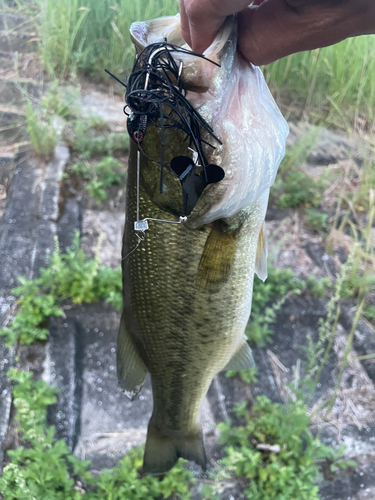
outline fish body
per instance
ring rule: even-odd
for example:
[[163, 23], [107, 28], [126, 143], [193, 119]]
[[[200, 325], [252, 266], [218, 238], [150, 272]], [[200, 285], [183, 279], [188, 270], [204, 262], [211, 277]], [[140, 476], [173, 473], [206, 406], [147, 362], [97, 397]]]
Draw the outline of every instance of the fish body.
[[[246, 191], [239, 180], [238, 171], [243, 169], [241, 153], [236, 147], [238, 140], [230, 137], [233, 126], [233, 115], [226, 123], [217, 121], [217, 106], [224, 106], [223, 97], [218, 103], [218, 94], [231, 83], [230, 71], [236, 58], [233, 35], [234, 20], [225, 26], [211, 55], [222, 64], [221, 68], [209, 69], [212, 79], [209, 85], [204, 76], [207, 60], [194, 67], [194, 60], [184, 59], [184, 67], [188, 68], [186, 79], [192, 88], [208, 88], [205, 93], [191, 93], [189, 98], [224, 142], [214, 150], [207, 147], [206, 154], [210, 162], [220, 164], [226, 174], [221, 182], [207, 186], [184, 224], [151, 222], [141, 241], [134, 229], [138, 209], [142, 217], [178, 222], [183, 210], [180, 181], [168, 168], [164, 171], [162, 193], [159, 188], [160, 167], [150, 159], [159, 157], [161, 129], [148, 122], [140, 158], [139, 190], [137, 194], [137, 169], [138, 149], [136, 143], [131, 142], [128, 172], [126, 218], [123, 245], [123, 284], [124, 306], [118, 338], [117, 365], [119, 383], [129, 397], [133, 397], [141, 389], [146, 373], [150, 372], [153, 395], [153, 412], [148, 429], [143, 469], [146, 473], [163, 474], [175, 464], [179, 457], [190, 459], [205, 468], [206, 460], [200, 425], [200, 413], [203, 401], [213, 377], [222, 370], [249, 368], [254, 364], [244, 331], [250, 315], [254, 270], [264, 279], [266, 275], [266, 247], [263, 229], [271, 178], [264, 180], [271, 169], [276, 170], [284, 149], [269, 148], [268, 156], [272, 157], [264, 166], [263, 172], [256, 172]], [[178, 18], [172, 17], [148, 23], [137, 23], [132, 29], [132, 38], [142, 47], [158, 38], [162, 40], [168, 30], [173, 32], [173, 43], [183, 45]], [[189, 154], [181, 130], [171, 128], [164, 131], [164, 156], [167, 164], [176, 156]], [[267, 111], [271, 125], [266, 135], [273, 132], [275, 117], [281, 122], [275, 138], [281, 145], [286, 136], [286, 127], [272, 100]], [[243, 112], [237, 109], [225, 103], [224, 116]], [[234, 200], [236, 182], [239, 196]]]

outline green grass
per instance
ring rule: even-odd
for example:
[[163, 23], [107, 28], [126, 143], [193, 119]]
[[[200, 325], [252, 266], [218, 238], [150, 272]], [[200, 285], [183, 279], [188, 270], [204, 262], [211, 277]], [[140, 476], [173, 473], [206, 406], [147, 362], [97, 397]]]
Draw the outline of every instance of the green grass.
[[97, 80], [105, 80], [108, 76], [103, 72], [105, 68], [118, 75], [126, 75], [130, 72], [134, 55], [134, 50], [129, 37], [129, 27], [132, 22], [155, 18], [163, 15], [174, 14], [178, 12], [178, 3], [174, 0], [125, 1], [115, 0], [103, 0], [99, 2], [95, 0], [35, 0], [39, 11], [36, 17], [37, 25], [40, 38], [40, 52], [41, 58], [48, 72], [57, 76], [75, 75], [78, 71]]
[[3, 500], [128, 500], [148, 500], [173, 498], [183, 500], [191, 500], [192, 496], [189, 490], [195, 484], [194, 475], [184, 467], [182, 461], [161, 479], [150, 476], [141, 476], [139, 472], [142, 462], [143, 448], [136, 448], [130, 451], [114, 469], [102, 471], [100, 475], [92, 474], [87, 470], [90, 461], [81, 461], [69, 453], [68, 447], [64, 441], [55, 439], [54, 428], [47, 426], [47, 407], [56, 401], [56, 391], [40, 380], [34, 381], [31, 373], [10, 369], [7, 376], [16, 384], [13, 391], [13, 403], [17, 411], [17, 419], [19, 424], [17, 437], [22, 439], [22, 445], [16, 449], [7, 451], [8, 461], [0, 478], [0, 493]]
[[323, 444], [318, 437], [314, 437], [309, 429], [310, 417], [306, 406], [298, 399], [288, 405], [273, 404], [267, 397], [259, 396], [252, 410], [248, 411], [246, 403], [238, 405], [235, 412], [243, 421], [243, 425], [233, 428], [229, 422], [221, 425], [221, 440], [226, 446], [226, 456], [222, 461], [223, 470], [217, 474], [221, 477], [225, 471], [243, 479], [245, 499], [254, 500], [319, 500], [318, 487], [315, 480], [320, 476], [317, 462], [325, 462], [333, 472], [340, 468], [357, 465], [342, 459], [344, 447], [340, 447], [337, 451]]
[[328, 122], [332, 122], [343, 128], [349, 129], [354, 124], [359, 125], [358, 120], [361, 114], [371, 128], [375, 118], [375, 80], [373, 76], [375, 72], [375, 36], [363, 36], [346, 40], [334, 46], [307, 52], [301, 52], [280, 60], [264, 68], [266, 78], [274, 95], [287, 103], [294, 102], [299, 109], [320, 119], [324, 117]]
[[128, 151], [129, 145], [129, 135], [125, 132], [110, 132], [107, 125], [101, 121], [95, 118], [89, 119], [85, 119], [79, 118], [73, 122], [72, 136], [65, 138], [74, 152], [79, 154], [84, 161], [94, 156], [111, 156], [115, 153], [124, 153]]
[[55, 147], [58, 141], [58, 135], [56, 129], [53, 127], [51, 117], [44, 113], [42, 109], [35, 110], [29, 100], [26, 106], [26, 112], [25, 112], [27, 128], [30, 138], [31, 144], [36, 154], [46, 160], [50, 159], [54, 152]]
[[114, 269], [100, 265], [98, 251], [95, 259], [90, 259], [80, 248], [79, 234], [77, 232], [70, 248], [64, 255], [60, 253], [57, 240], [55, 250], [47, 267], [40, 270], [40, 277], [33, 280], [28, 280], [22, 277], [18, 278], [20, 286], [11, 291], [18, 299], [19, 309], [11, 324], [0, 329], [0, 336], [4, 337], [6, 343], [9, 347], [16, 341], [25, 344], [30, 344], [37, 340], [44, 340], [48, 337], [47, 321], [50, 316], [63, 316], [63, 306], [68, 300], [75, 304], [88, 303], [101, 300], [111, 303], [119, 310], [122, 305], [122, 289], [121, 268]]
[[[182, 460], [162, 478], [140, 475], [143, 447], [133, 449], [112, 469], [93, 474], [88, 469], [90, 461], [81, 461], [70, 453], [65, 441], [55, 439], [55, 429], [47, 425], [47, 407], [56, 402], [56, 391], [41, 380], [33, 380], [32, 373], [13, 368], [8, 371], [8, 377], [15, 384], [13, 390], [13, 402], [18, 424], [17, 439], [22, 441], [16, 450], [7, 450], [7, 459], [0, 478], [0, 490], [3, 500], [78, 500], [82, 498], [89, 500], [192, 500], [192, 489], [197, 490], [198, 483], [193, 473], [186, 469]], [[318, 500], [318, 487], [315, 480], [319, 477], [318, 461], [330, 467], [331, 473], [357, 464], [343, 460], [344, 446], [337, 450], [325, 445], [309, 431], [310, 416], [305, 405], [298, 399], [288, 405], [273, 403], [264, 396], [258, 398], [250, 413], [245, 402], [237, 406], [235, 413], [243, 424], [234, 428], [229, 421], [221, 425], [221, 440], [225, 447], [225, 457], [218, 468], [209, 474], [212, 479], [199, 486], [200, 500], [212, 500], [220, 498], [217, 494], [232, 477], [240, 479], [239, 485], [243, 487], [246, 498], [253, 500]]]
[[105, 156], [99, 163], [91, 164], [80, 162], [69, 166], [69, 172], [81, 177], [85, 181], [90, 181], [85, 187], [91, 197], [102, 203], [106, 198], [107, 200], [108, 188], [114, 184], [120, 184], [126, 177], [125, 172], [121, 172], [121, 162], [112, 156]]
[[268, 275], [267, 279], [264, 283], [256, 277], [254, 281], [251, 316], [245, 332], [249, 341], [253, 345], [263, 346], [268, 342], [272, 342], [272, 336], [273, 332], [270, 327], [276, 322], [278, 312], [289, 297], [293, 295], [298, 295], [307, 292], [314, 297], [321, 297], [326, 295], [331, 285], [330, 279], [326, 277], [319, 280], [312, 277], [305, 280], [298, 278], [290, 268], [278, 268], [268, 265]]
[[[131, 70], [134, 54], [134, 50], [129, 37], [129, 27], [132, 22], [150, 19], [163, 15], [169, 15], [178, 13], [178, 4], [176, 0], [148, 0], [136, 1], [122, 0], [36, 0], [34, 10], [23, 0], [18, 0], [19, 9], [32, 9], [40, 39], [40, 55], [47, 71], [51, 74], [58, 76], [85, 74], [96, 80], [106, 80], [105, 68], [124, 78]], [[334, 46], [307, 52], [298, 53], [278, 61], [263, 68], [270, 87], [279, 103], [298, 109], [297, 114], [308, 113], [320, 122], [324, 119], [348, 130], [351, 125], [372, 127], [375, 117], [375, 36], [363, 36], [346, 40]]]
[[323, 188], [322, 180], [316, 181], [302, 170], [301, 167], [313, 149], [318, 137], [319, 132], [318, 128], [312, 127], [310, 131], [301, 137], [297, 139], [293, 145], [286, 149], [286, 153], [280, 165], [278, 173], [274, 184], [271, 189], [271, 199], [277, 207], [282, 209], [290, 207], [292, 208], [305, 207], [317, 207], [321, 199]]

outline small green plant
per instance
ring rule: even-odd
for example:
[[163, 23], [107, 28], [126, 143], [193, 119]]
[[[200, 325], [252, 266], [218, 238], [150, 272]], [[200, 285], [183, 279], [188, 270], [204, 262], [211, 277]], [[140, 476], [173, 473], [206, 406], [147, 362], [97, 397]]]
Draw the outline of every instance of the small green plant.
[[305, 291], [316, 297], [324, 296], [331, 284], [329, 278], [324, 278], [320, 280], [313, 278], [309, 278], [305, 280], [297, 278], [292, 270], [288, 268], [284, 269], [279, 269], [269, 265], [268, 268], [268, 277], [265, 284], [255, 277], [254, 281], [252, 307], [250, 322], [247, 326], [246, 332], [249, 342], [257, 345], [262, 346], [271, 341], [272, 333], [270, 326], [275, 323], [277, 313], [288, 298], [292, 295], [299, 295]]
[[[375, 189], [371, 188], [368, 191], [368, 212], [363, 224], [354, 224], [350, 219], [348, 212], [341, 223], [340, 231], [349, 230], [353, 236], [353, 247], [355, 252], [350, 273], [347, 277], [343, 285], [343, 289], [342, 293], [344, 297], [367, 297], [372, 293], [375, 288], [375, 247], [373, 237], [373, 228], [375, 220]], [[362, 182], [366, 183], [368, 179], [362, 179]]]
[[103, 68], [108, 68], [115, 74], [129, 74], [134, 57], [134, 50], [128, 38], [129, 27], [132, 22], [149, 19], [170, 14], [177, 14], [178, 6], [175, 0], [150, 0], [139, 2], [135, 2], [115, 0], [103, 0], [99, 2], [93, 0], [36, 0], [36, 11], [34, 17], [39, 37], [39, 51], [41, 59], [47, 71], [54, 76], [75, 76], [79, 73], [84, 74], [97, 81], [109, 79]]
[[58, 141], [58, 133], [52, 125], [51, 118], [45, 113], [35, 111], [30, 101], [28, 101], [26, 107], [26, 113], [25, 113], [28, 132], [30, 136], [30, 140], [35, 153], [45, 159], [49, 159], [53, 154], [56, 145]]
[[[252, 309], [249, 324], [246, 326], [245, 333], [250, 344], [262, 347], [267, 343], [272, 342], [272, 337], [273, 333], [271, 326], [277, 321], [277, 313], [289, 297], [293, 295], [299, 295], [304, 292], [308, 292], [315, 297], [321, 297], [327, 294], [327, 290], [331, 287], [331, 282], [329, 278], [323, 278], [318, 280], [311, 276], [305, 280], [297, 278], [294, 273], [290, 268], [276, 268], [270, 265], [268, 267], [268, 277], [265, 284], [255, 277], [253, 291]], [[251, 384], [256, 381], [256, 368], [251, 370], [231, 371], [227, 372], [227, 377], [232, 377], [238, 375], [243, 382]]]
[[322, 197], [322, 180], [316, 181], [302, 170], [301, 166], [311, 152], [316, 142], [319, 132], [318, 128], [312, 128], [309, 132], [305, 134], [292, 146], [287, 150], [284, 158], [280, 166], [276, 180], [271, 190], [271, 196], [277, 206], [282, 209], [290, 207], [295, 208], [303, 206], [306, 207], [317, 207]]
[[54, 80], [48, 87], [48, 91], [41, 99], [42, 108], [51, 115], [57, 115], [66, 120], [73, 119], [80, 115], [79, 91], [80, 92], [79, 87], [69, 86], [62, 87], [61, 84], [58, 80]]
[[40, 39], [39, 44], [39, 55], [46, 69], [53, 77], [60, 76], [76, 75], [78, 66], [82, 57], [82, 46], [85, 39], [79, 38], [82, 34], [82, 25], [88, 14], [89, 9], [83, 6], [80, 0], [61, 1], [55, 2], [48, 0], [37, 0], [36, 4], [39, 11], [36, 16], [36, 25]]
[[[264, 67], [265, 75], [271, 89], [277, 97], [285, 96], [289, 112], [292, 101], [294, 109], [299, 108], [304, 115], [308, 114], [317, 121], [326, 121], [347, 129], [349, 125], [362, 120], [371, 128], [374, 118], [375, 84], [371, 76], [375, 71], [375, 62], [373, 56], [375, 45], [374, 37], [370, 36], [349, 39], [330, 47], [303, 52], [284, 58]], [[345, 62], [350, 55], [350, 60], [349, 64]]]
[[365, 306], [364, 312], [364, 316], [368, 319], [372, 321], [375, 320], [375, 306], [370, 304], [369, 304]]
[[[321, 192], [323, 188], [315, 181], [301, 170], [291, 170], [283, 173], [281, 170], [281, 182], [276, 181], [274, 187], [273, 196], [277, 198], [276, 205], [281, 209], [290, 207], [295, 208], [302, 206], [318, 206], [322, 196]], [[279, 194], [274, 193], [279, 189]]]
[[305, 208], [306, 218], [305, 222], [306, 226], [312, 229], [317, 232], [323, 232], [327, 231], [328, 227], [327, 219], [329, 215], [316, 210]]
[[86, 121], [80, 119], [75, 121], [73, 133], [73, 139], [70, 140], [70, 144], [74, 152], [79, 153], [84, 161], [94, 156], [111, 156], [116, 152], [127, 152], [129, 144], [129, 138], [127, 133], [118, 133], [110, 132], [101, 120], [93, 119]]
[[227, 371], [226, 374], [226, 378], [230, 378], [234, 377], [238, 375], [239, 377], [244, 383], [249, 384], [256, 383], [257, 379], [258, 371], [256, 367], [248, 369], [237, 371]]
[[346, 462], [342, 460], [343, 447], [336, 451], [332, 448], [324, 445], [319, 439], [313, 436], [308, 427], [310, 420], [306, 408], [300, 400], [284, 405], [273, 403], [262, 395], [249, 413], [246, 403], [239, 404], [235, 410], [237, 416], [245, 422], [239, 427], [232, 427], [230, 422], [221, 425], [221, 440], [226, 446], [226, 456], [222, 461], [222, 465], [226, 471], [245, 480], [245, 496], [250, 500], [319, 500], [316, 481], [319, 476], [318, 462], [325, 461], [330, 465], [332, 471], [350, 466], [356, 466], [355, 462]]
[[49, 266], [41, 270], [39, 279], [29, 280], [19, 277], [20, 286], [13, 290], [14, 295], [18, 297], [19, 311], [10, 325], [2, 328], [0, 334], [5, 338], [6, 344], [10, 347], [16, 340], [28, 345], [36, 340], [44, 340], [48, 337], [47, 321], [50, 316], [62, 316], [64, 301], [69, 300], [76, 304], [93, 302], [101, 299], [113, 304], [118, 310], [122, 304], [121, 290], [122, 290], [121, 272], [120, 268], [114, 269], [99, 265], [98, 256], [91, 260], [79, 247], [79, 234], [76, 233], [71, 247], [66, 254], [60, 254], [57, 241]]
[[184, 466], [182, 461], [161, 480], [151, 476], [140, 476], [143, 451], [142, 447], [133, 449], [120, 461], [119, 465], [111, 470], [104, 470], [100, 476], [93, 475], [87, 470], [89, 461], [81, 461], [69, 453], [68, 447], [64, 441], [55, 439], [53, 427], [47, 427], [46, 418], [46, 408], [56, 400], [56, 392], [40, 380], [34, 381], [31, 373], [11, 369], [8, 373], [9, 378], [16, 383], [13, 391], [15, 408], [17, 409], [18, 431], [22, 437], [23, 446], [7, 452], [10, 462], [4, 467], [0, 483], [0, 490], [3, 500], [77, 500], [83, 498], [87, 500], [144, 500], [167, 499], [172, 495], [181, 500], [189, 500], [191, 496], [189, 490], [194, 484], [194, 476]]
[[80, 176], [85, 180], [90, 182], [86, 185], [86, 189], [91, 197], [100, 202], [105, 200], [107, 197], [107, 189], [114, 184], [120, 184], [126, 175], [120, 170], [121, 166], [121, 162], [113, 157], [108, 156], [98, 163], [90, 165], [86, 162], [81, 162], [74, 164], [69, 167], [69, 171], [74, 174]]
[[343, 287], [342, 294], [343, 298], [354, 297], [372, 292], [375, 288], [375, 276], [374, 274], [359, 272], [352, 272], [345, 282]]

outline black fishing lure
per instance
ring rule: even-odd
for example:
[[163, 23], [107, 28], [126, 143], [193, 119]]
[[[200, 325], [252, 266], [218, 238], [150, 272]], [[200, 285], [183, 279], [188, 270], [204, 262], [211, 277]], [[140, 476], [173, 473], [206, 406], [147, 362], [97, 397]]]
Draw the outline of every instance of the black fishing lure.
[[[127, 123], [128, 133], [143, 154], [153, 161], [160, 165], [160, 193], [162, 193], [163, 185], [164, 153], [164, 142], [165, 128], [176, 128], [182, 130], [186, 135], [187, 147], [193, 148], [196, 152], [196, 162], [187, 156], [180, 156], [172, 159], [170, 166], [171, 171], [179, 178], [182, 188], [184, 215], [189, 215], [196, 204], [204, 189], [208, 184], [218, 182], [224, 178], [224, 172], [222, 168], [208, 163], [203, 151], [202, 143], [214, 148], [214, 146], [203, 139], [201, 135], [201, 129], [205, 130], [217, 143], [221, 144], [220, 140], [216, 137], [212, 128], [189, 102], [186, 97], [187, 92], [181, 78], [182, 64], [178, 65], [171, 54], [182, 53], [204, 58], [204, 56], [174, 45], [164, 42], [149, 45], [140, 53], [135, 62], [127, 82], [125, 99], [126, 103], [124, 110], [128, 117]], [[146, 154], [142, 148], [148, 122], [161, 129], [161, 136], [160, 159], [150, 158]], [[212, 64], [219, 65], [207, 59]], [[166, 107], [171, 110], [166, 113]], [[115, 77], [116, 80], [125, 85]], [[199, 174], [196, 167], [200, 169]]]

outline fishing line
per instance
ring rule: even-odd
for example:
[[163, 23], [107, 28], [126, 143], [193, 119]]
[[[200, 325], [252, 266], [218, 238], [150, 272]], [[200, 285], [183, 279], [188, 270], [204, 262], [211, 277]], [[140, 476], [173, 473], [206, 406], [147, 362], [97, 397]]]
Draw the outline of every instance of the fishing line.
[[145, 233], [144, 231], [140, 231], [135, 233], [137, 238], [138, 238], [138, 241], [135, 247], [125, 256], [121, 259], [123, 261], [129, 257], [139, 246], [142, 241], [144, 241], [145, 237]]
[[[164, 223], [175, 224], [181, 224], [187, 220], [187, 217], [180, 217], [179, 221], [172, 221], [161, 219], [148, 217], [141, 220], [140, 217], [140, 146], [138, 142], [137, 160], [136, 173], [136, 220], [134, 223], [134, 228], [137, 233], [139, 232], [144, 235], [145, 231], [148, 230], [148, 221], [160, 222]], [[138, 242], [137, 247], [133, 251], [137, 248], [140, 242]]]
[[121, 80], [106, 69], [104, 71], [117, 81], [119, 83], [126, 88], [127, 88], [127, 85], [121, 81]]

